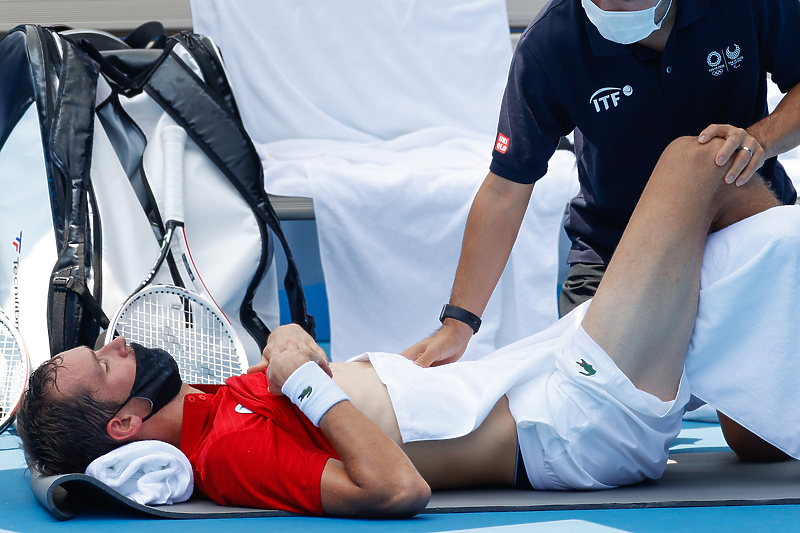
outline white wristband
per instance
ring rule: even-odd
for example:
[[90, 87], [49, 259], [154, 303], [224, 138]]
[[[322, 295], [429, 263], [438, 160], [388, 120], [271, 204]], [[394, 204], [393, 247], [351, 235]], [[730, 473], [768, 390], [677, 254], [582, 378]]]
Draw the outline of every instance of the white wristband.
[[349, 397], [342, 390], [316, 362], [309, 361], [294, 371], [283, 385], [282, 391], [309, 419], [317, 427], [321, 418], [334, 405], [342, 401], [349, 401]]

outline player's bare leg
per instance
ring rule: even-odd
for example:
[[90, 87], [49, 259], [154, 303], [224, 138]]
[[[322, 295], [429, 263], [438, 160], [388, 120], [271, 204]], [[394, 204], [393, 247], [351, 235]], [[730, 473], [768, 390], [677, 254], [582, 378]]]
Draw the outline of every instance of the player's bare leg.
[[586, 332], [610, 356], [636, 387], [667, 401], [675, 398], [696, 316], [701, 262], [706, 234], [779, 204], [757, 176], [741, 187], [726, 184], [723, 180], [727, 167], [717, 167], [713, 160], [723, 140], [702, 145], [693, 137], [677, 139], [663, 153], [641, 198], [582, 324]]

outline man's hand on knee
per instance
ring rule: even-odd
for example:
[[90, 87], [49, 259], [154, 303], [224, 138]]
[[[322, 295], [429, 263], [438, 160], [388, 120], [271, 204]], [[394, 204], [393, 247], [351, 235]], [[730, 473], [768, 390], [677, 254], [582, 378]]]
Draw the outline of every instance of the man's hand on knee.
[[720, 138], [726, 141], [715, 156], [715, 163], [721, 167], [731, 162], [731, 166], [725, 177], [725, 181], [730, 184], [735, 182], [737, 186], [745, 185], [764, 163], [766, 154], [764, 148], [757, 138], [750, 134], [747, 130], [730, 125], [720, 125], [716, 124], [708, 126], [699, 136], [698, 141], [703, 145], [715, 138]]
[[285, 351], [302, 350], [307, 350], [314, 353], [326, 361], [327, 368], [327, 356], [324, 351], [305, 330], [296, 324], [288, 324], [279, 327], [272, 331], [268, 339], [267, 345], [263, 351], [261, 360], [247, 370], [247, 374], [262, 372], [267, 369], [271, 359]]

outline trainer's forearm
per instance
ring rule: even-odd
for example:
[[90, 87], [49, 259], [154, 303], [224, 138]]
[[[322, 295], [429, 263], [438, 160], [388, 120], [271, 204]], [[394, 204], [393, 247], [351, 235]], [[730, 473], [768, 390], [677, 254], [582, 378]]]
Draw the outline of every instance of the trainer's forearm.
[[746, 130], [759, 141], [764, 149], [766, 158], [776, 156], [786, 152], [800, 145], [800, 83], [787, 93], [773, 112]]
[[479, 316], [483, 313], [486, 305], [504, 269], [515, 241], [531, 195], [533, 185], [519, 184], [489, 173], [474, 199], [468, 218], [460, 256], [451, 296], [450, 303], [463, 308]]

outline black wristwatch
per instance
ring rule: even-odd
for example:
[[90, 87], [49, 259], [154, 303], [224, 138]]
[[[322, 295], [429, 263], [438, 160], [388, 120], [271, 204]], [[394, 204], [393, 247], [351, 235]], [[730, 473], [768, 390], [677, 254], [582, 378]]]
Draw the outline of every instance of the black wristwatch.
[[474, 314], [462, 308], [445, 303], [440, 314], [439, 320], [443, 323], [446, 318], [451, 318], [463, 322], [471, 327], [474, 332], [473, 334], [477, 333], [481, 324], [481, 319]]

